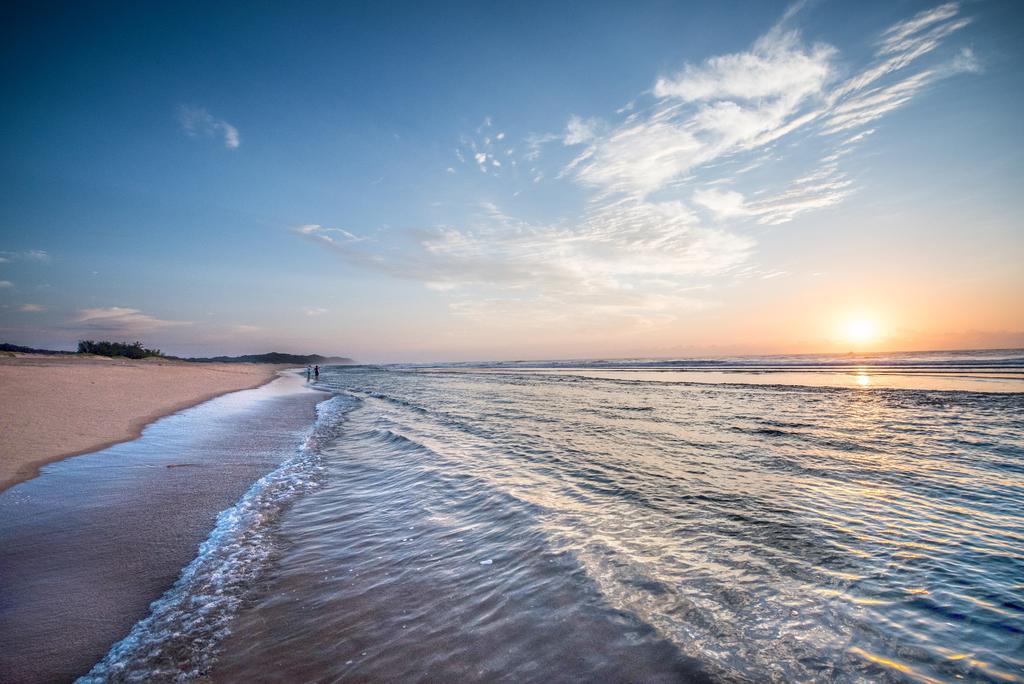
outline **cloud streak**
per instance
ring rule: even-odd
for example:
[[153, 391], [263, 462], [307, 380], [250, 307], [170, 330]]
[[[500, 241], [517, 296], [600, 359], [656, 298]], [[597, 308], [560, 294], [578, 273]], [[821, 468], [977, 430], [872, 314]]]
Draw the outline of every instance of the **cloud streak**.
[[599, 122], [594, 119], [585, 119], [574, 115], [568, 121], [563, 139], [563, 144], [569, 146], [582, 144], [591, 141], [597, 134], [597, 130], [599, 126]]
[[874, 85], [903, 70], [940, 47], [944, 40], [970, 23], [970, 18], [959, 17], [959, 4], [947, 3], [930, 10], [922, 11], [910, 19], [897, 23], [883, 32], [875, 56], [875, 62], [837, 87], [829, 94], [830, 114], [824, 124], [824, 133], [834, 133], [864, 125], [906, 104], [927, 85], [943, 77], [977, 69], [977, 63], [969, 48], [948, 64], [919, 71], [891, 83]]
[[129, 335], [140, 334], [171, 327], [190, 325], [190, 322], [184, 321], [162, 320], [134, 308], [114, 307], [81, 309], [71, 323], [73, 328], [103, 333]]
[[[909, 102], [928, 85], [945, 76], [978, 69], [972, 52], [963, 50], [951, 63], [927, 68], [891, 81], [971, 21], [960, 16], [957, 3], [948, 3], [890, 27], [883, 32], [873, 61], [844, 81], [838, 82], [837, 49], [824, 43], [805, 44], [799, 32], [780, 23], [755, 42], [749, 51], [712, 57], [699, 64], [687, 64], [677, 74], [657, 79], [652, 92], [657, 99], [646, 112], [630, 114], [566, 167], [579, 182], [609, 194], [647, 195], [666, 189], [683, 178], [723, 160], [766, 149], [784, 137], [813, 127], [826, 135], [863, 127]], [[822, 190], [831, 195], [835, 184], [823, 184]], [[822, 203], [805, 200], [801, 206], [812, 207]]]
[[49, 263], [51, 260], [49, 253], [44, 250], [33, 249], [24, 251], [0, 251], [0, 263], [8, 263], [16, 261], [44, 263]]
[[[526, 135], [521, 160], [534, 183], [570, 181], [585, 197], [577, 214], [549, 222], [517, 219], [493, 202], [481, 202], [461, 223], [395, 231], [389, 245], [363, 240], [346, 231], [312, 224], [292, 229], [295, 233], [333, 251], [351, 265], [417, 281], [450, 297], [452, 312], [462, 316], [553, 322], [616, 318], [640, 328], [669, 321], [683, 312], [711, 304], [706, 298], [718, 278], [761, 273], [764, 278], [782, 275], [748, 264], [756, 247], [751, 227], [777, 225], [842, 202], [858, 189], [842, 165], [871, 134], [874, 123], [919, 96], [925, 88], [948, 76], [978, 69], [973, 53], [962, 49], [952, 61], [916, 66], [969, 22], [956, 3], [947, 3], [888, 27], [877, 36], [872, 57], [858, 69], [846, 69], [835, 46], [806, 40], [791, 26], [795, 9], [743, 52], [714, 56], [655, 79], [652, 91], [631, 101], [607, 119], [570, 116], [562, 132]], [[492, 176], [517, 161], [510, 148], [500, 160], [489, 118], [471, 135], [463, 136], [455, 154], [460, 164]], [[573, 156], [552, 171], [541, 164], [560, 150]]]
[[182, 130], [190, 137], [221, 137], [225, 147], [230, 150], [234, 150], [240, 148], [240, 135], [238, 130], [234, 125], [215, 117], [205, 108], [187, 105], [183, 105], [178, 108], [178, 117]]

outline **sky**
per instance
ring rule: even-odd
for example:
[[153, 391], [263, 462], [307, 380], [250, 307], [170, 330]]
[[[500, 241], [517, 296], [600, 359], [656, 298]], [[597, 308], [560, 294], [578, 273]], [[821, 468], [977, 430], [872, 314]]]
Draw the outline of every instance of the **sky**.
[[5, 2], [0, 67], [0, 342], [69, 350], [81, 339], [131, 339], [182, 356], [280, 351], [345, 355], [366, 362], [670, 356], [1024, 347], [1024, 5], [994, 0], [951, 2], [803, 2], [229, 3]]

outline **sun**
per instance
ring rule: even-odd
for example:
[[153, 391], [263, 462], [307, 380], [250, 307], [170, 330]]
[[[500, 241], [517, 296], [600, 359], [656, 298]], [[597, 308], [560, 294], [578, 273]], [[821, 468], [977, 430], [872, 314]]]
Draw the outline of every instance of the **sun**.
[[841, 334], [844, 341], [851, 344], [860, 345], [864, 345], [869, 344], [877, 340], [879, 336], [879, 328], [875, 320], [869, 316], [861, 315], [848, 317], [841, 325]]

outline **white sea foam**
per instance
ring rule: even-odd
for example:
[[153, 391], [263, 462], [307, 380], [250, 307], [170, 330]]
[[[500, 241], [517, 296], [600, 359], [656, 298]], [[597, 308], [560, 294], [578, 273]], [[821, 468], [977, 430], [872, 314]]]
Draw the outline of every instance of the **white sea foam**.
[[116, 644], [79, 682], [138, 681], [184, 681], [203, 675], [213, 662], [220, 644], [228, 632], [231, 619], [273, 552], [273, 525], [286, 507], [303, 493], [317, 486], [323, 472], [321, 450], [341, 430], [342, 416], [356, 403], [351, 397], [337, 396], [318, 405], [316, 421], [296, 453], [254, 484], [234, 506], [220, 513], [213, 531], [200, 547], [198, 555], [182, 572], [176, 583], [159, 599], [151, 604], [150, 614], [135, 625], [127, 636]]

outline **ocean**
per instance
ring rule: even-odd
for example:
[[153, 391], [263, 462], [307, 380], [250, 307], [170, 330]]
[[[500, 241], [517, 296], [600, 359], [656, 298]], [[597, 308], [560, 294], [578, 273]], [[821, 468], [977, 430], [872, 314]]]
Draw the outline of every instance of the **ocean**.
[[[293, 434], [293, 450], [218, 517], [213, 531], [172, 586], [81, 681], [179, 680], [198, 677], [214, 681], [779, 681], [1024, 681], [1024, 350], [990, 352], [714, 359], [326, 367], [316, 388], [324, 391], [313, 424]], [[264, 405], [261, 421], [273, 426], [279, 405]]]

